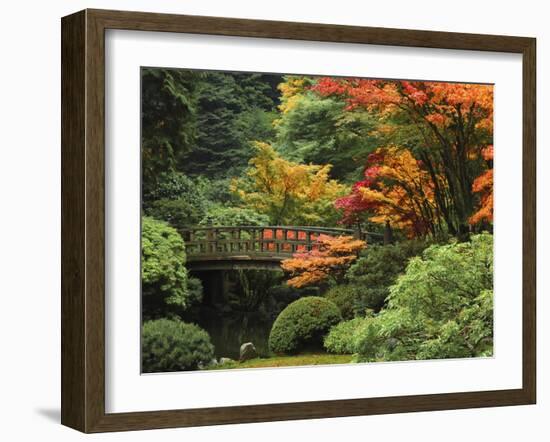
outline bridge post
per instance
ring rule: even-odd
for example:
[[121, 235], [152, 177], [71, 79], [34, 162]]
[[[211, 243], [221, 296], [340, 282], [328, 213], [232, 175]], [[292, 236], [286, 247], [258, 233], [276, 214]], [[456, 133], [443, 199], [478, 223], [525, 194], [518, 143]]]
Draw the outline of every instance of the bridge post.
[[311, 233], [312, 232], [308, 231], [306, 233], [306, 251], [310, 251], [312, 250], [312, 246]]
[[215, 230], [213, 229], [209, 230], [207, 230], [207, 249], [209, 254], [215, 253], [214, 252], [215, 246], [214, 242], [215, 238]]
[[248, 251], [255, 251], [256, 247], [256, 229], [252, 229], [249, 234], [250, 236]]
[[[228, 245], [228, 249], [230, 250], [225, 250], [231, 253], [235, 251], [235, 244], [237, 237], [237, 230], [235, 229], [231, 229], [230, 232], [230, 241]], [[238, 243], [237, 245], [237, 252], [238, 250]]]
[[279, 229], [275, 229], [274, 233], [275, 243], [275, 251], [278, 255], [280, 253], [281, 247], [280, 239], [276, 237], [278, 236], [277, 235], [278, 231], [280, 231]]

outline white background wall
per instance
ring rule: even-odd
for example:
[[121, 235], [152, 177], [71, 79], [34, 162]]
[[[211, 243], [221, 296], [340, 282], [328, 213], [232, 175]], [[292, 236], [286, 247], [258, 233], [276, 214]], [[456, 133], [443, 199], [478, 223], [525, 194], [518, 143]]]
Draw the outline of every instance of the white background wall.
[[467, 32], [535, 36], [538, 40], [538, 193], [538, 250], [539, 372], [538, 405], [532, 406], [270, 423], [98, 435], [90, 436], [96, 440], [247, 440], [255, 438], [270, 441], [309, 439], [328, 441], [339, 439], [430, 441], [494, 440], [499, 441], [547, 441], [550, 436], [550, 387], [547, 376], [550, 360], [549, 338], [550, 328], [545, 312], [550, 307], [544, 293], [549, 291], [550, 279], [544, 269], [549, 258], [549, 234], [542, 228], [549, 219], [549, 203], [545, 197], [550, 179], [544, 172], [550, 165], [549, 154], [542, 148], [549, 143], [550, 132], [545, 125], [549, 117], [550, 86], [543, 78], [550, 78], [550, 42], [549, 13], [543, 9], [546, 2], [533, 0], [487, 2], [464, 0], [454, 2], [397, 0], [386, 2], [340, 0], [336, 2], [286, 0], [248, 2], [244, 0], [134, 1], [101, 0], [39, 1], [20, 0], [16, 2], [4, 2], [0, 15], [0, 208], [0, 417], [0, 437], [4, 440], [44, 440], [65, 441], [82, 440], [85, 436], [59, 425], [60, 389], [60, 23], [60, 17], [86, 7], [315, 22]]

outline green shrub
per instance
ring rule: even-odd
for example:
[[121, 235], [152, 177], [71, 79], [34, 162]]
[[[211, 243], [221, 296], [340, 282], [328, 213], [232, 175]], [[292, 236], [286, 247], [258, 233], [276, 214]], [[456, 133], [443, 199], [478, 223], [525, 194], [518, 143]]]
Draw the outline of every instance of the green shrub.
[[202, 287], [199, 281], [189, 281], [188, 273], [185, 266], [186, 258], [184, 241], [175, 229], [169, 226], [164, 222], [147, 217], [142, 217], [142, 296], [143, 314], [146, 319], [166, 315], [170, 310], [169, 305], [179, 310], [185, 310], [192, 302], [200, 300], [202, 293]]
[[225, 226], [261, 226], [269, 224], [269, 217], [266, 215], [260, 214], [251, 209], [235, 207], [211, 206], [206, 213], [200, 222], [200, 225]]
[[355, 338], [356, 331], [362, 326], [364, 325], [368, 318], [358, 318], [360, 317], [345, 321], [344, 321], [331, 328], [324, 340], [324, 346], [328, 352], [340, 354], [351, 354], [356, 353]]
[[192, 201], [188, 201], [187, 199], [177, 199], [173, 200], [167, 199], [160, 199], [150, 203], [150, 205], [146, 210], [147, 215], [167, 222], [172, 226], [178, 229], [182, 229], [191, 226], [197, 225], [204, 216], [205, 212], [204, 208]]
[[270, 350], [276, 353], [295, 353], [302, 349], [319, 348], [322, 344], [322, 339], [332, 326], [343, 320], [337, 306], [326, 298], [312, 296], [299, 299], [288, 305], [279, 315], [273, 324], [269, 338], [269, 346]]
[[198, 224], [201, 219], [205, 216], [207, 208], [210, 204], [205, 195], [205, 191], [202, 184], [192, 179], [181, 173], [172, 172], [161, 175], [155, 188], [143, 196], [143, 207], [146, 215], [169, 223], [174, 227], [179, 229]]
[[[252, 209], [236, 207], [225, 207], [212, 204], [198, 224], [202, 226], [264, 226], [269, 224], [269, 217], [258, 213]], [[231, 231], [222, 231], [217, 233], [217, 238], [223, 240], [228, 240], [233, 239]], [[249, 240], [251, 235], [247, 232], [241, 232], [240, 240]], [[206, 238], [206, 232], [196, 232], [196, 238]]]
[[359, 288], [351, 285], [337, 285], [330, 288], [324, 295], [325, 298], [333, 302], [339, 309], [342, 315], [343, 319], [352, 319], [354, 315], [356, 299], [358, 295]]
[[202, 300], [203, 296], [203, 286], [202, 281], [198, 278], [189, 276], [187, 281], [188, 297], [188, 305], [195, 305], [199, 304]]
[[142, 328], [142, 371], [147, 373], [195, 370], [209, 363], [214, 358], [214, 348], [207, 332], [195, 325], [175, 320], [161, 319], [145, 322]]
[[146, 204], [152, 201], [160, 200], [164, 199], [169, 200], [176, 200], [182, 198], [186, 198], [190, 201], [196, 200], [199, 205], [204, 201], [204, 186], [199, 182], [180, 172], [167, 172], [158, 175], [156, 186], [150, 191], [144, 192], [143, 199]]
[[472, 236], [470, 242], [431, 246], [419, 257], [413, 258], [409, 263], [405, 272], [391, 288], [387, 307], [356, 332], [356, 342], [359, 359], [363, 361], [453, 358], [487, 356], [492, 354], [493, 340], [493, 237], [489, 233]]
[[346, 278], [349, 283], [360, 288], [356, 294], [354, 308], [356, 316], [363, 316], [365, 311], [371, 309], [378, 312], [382, 307], [389, 293], [389, 287], [394, 284], [397, 277], [404, 272], [410, 258], [421, 254], [428, 245], [426, 242], [417, 240], [413, 241], [408, 240], [394, 245], [371, 245], [366, 248], [361, 257], [350, 268], [346, 274]]
[[196, 177], [196, 181], [203, 191], [206, 199], [215, 204], [227, 206], [235, 206], [240, 203], [240, 199], [230, 189], [232, 178], [224, 178], [210, 179], [202, 175]]

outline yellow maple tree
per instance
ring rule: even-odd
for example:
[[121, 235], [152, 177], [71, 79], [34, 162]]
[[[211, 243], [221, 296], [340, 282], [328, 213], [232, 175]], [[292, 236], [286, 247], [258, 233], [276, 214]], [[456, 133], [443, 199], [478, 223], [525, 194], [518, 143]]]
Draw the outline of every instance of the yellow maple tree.
[[268, 143], [260, 142], [254, 142], [256, 154], [249, 162], [250, 166], [244, 178], [235, 178], [231, 184], [231, 190], [238, 195], [246, 206], [269, 216], [273, 224], [280, 225], [329, 225], [337, 220], [340, 212], [333, 206], [333, 201], [347, 192], [349, 188], [328, 177], [332, 165], [299, 164], [282, 158]]
[[305, 77], [293, 76], [287, 76], [284, 81], [277, 86], [281, 93], [281, 103], [278, 107], [282, 114], [286, 113], [292, 110], [302, 98], [305, 90], [306, 90], [309, 83]]

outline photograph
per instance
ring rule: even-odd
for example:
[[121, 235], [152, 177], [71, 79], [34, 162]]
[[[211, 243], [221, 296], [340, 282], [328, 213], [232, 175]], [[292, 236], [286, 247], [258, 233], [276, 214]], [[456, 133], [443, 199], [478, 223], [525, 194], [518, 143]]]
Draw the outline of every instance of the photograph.
[[1, 441], [108, 442], [184, 441], [333, 442], [335, 438], [418, 442], [546, 442], [549, 433], [550, 385], [540, 374], [550, 370], [550, 328], [544, 320], [550, 286], [550, 235], [544, 228], [550, 221], [550, 176], [549, 131], [550, 89], [544, 81], [550, 72], [550, 26], [541, 1], [461, 3], [450, 10], [434, 0], [398, 1], [385, 5], [366, 2], [228, 1], [23, 0], [4, 3], [2, 91], [2, 186], [2, 310]]
[[213, 71], [141, 66], [141, 373], [263, 368], [493, 357], [493, 85], [410, 79], [356, 78], [280, 73]]

